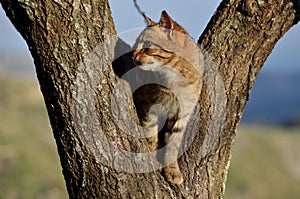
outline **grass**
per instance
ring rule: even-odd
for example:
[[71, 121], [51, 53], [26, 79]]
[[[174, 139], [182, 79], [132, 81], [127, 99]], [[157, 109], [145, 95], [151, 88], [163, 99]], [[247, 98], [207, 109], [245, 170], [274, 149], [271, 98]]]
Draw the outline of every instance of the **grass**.
[[[59, 162], [55, 144], [42, 98], [37, 84], [29, 81], [11, 79], [0, 77], [0, 189], [0, 199], [13, 199], [17, 198], [24, 199], [40, 198], [47, 199], [61, 199], [68, 198], [65, 187]], [[231, 163], [228, 178], [225, 198], [230, 199], [280, 199], [284, 198], [293, 199], [300, 198], [300, 128], [288, 128], [253, 126], [248, 126], [242, 125], [238, 132], [238, 136], [234, 145]]]
[[7, 199], [22, 198], [26, 199], [39, 198], [52, 199], [67, 198], [64, 183], [56, 149], [43, 101], [37, 85], [31, 82], [23, 80], [22, 81], [0, 78], [0, 169], [0, 199]]
[[300, 128], [291, 128], [252, 126], [243, 126], [239, 129], [239, 133], [234, 145], [233, 150], [231, 164], [228, 177], [226, 193], [226, 198], [235, 199], [245, 198], [264, 199], [280, 199], [284, 198], [295, 199], [300, 199], [300, 192], [299, 188], [300, 182]]

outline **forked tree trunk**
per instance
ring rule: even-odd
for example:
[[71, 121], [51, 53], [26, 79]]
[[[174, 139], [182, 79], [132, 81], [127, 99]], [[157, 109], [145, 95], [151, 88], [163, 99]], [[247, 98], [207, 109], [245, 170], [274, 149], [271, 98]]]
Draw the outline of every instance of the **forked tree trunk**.
[[[188, 147], [179, 161], [185, 181], [181, 186], [169, 185], [159, 171], [142, 173], [141, 161], [136, 162], [136, 156], [129, 162], [131, 155], [140, 150], [146, 150], [147, 146], [144, 140], [135, 138], [124, 133], [128, 130], [117, 117], [120, 110], [127, 116], [136, 120], [133, 103], [129, 100], [131, 94], [127, 84], [116, 76], [112, 68], [112, 61], [116, 50], [127, 47], [116, 40], [116, 32], [107, 0], [0, 0], [2, 5], [11, 21], [27, 42], [35, 63], [38, 78], [45, 101], [56, 141], [66, 183], [70, 198], [223, 198], [227, 171], [229, 164], [231, 148], [236, 134], [236, 129], [247, 101], [249, 93], [264, 62], [277, 42], [299, 19], [299, 9], [300, 1], [283, 0], [279, 1], [224, 0], [221, 4], [199, 40], [199, 44], [205, 49], [207, 58], [204, 82], [199, 105], [189, 126], [189, 133], [185, 143]], [[130, 128], [131, 133], [137, 132], [136, 128]]]

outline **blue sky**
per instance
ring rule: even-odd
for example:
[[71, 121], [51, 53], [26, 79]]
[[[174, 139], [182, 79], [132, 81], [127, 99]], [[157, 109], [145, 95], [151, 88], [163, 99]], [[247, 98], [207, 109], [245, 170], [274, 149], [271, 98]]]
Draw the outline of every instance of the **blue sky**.
[[[170, 15], [189, 32], [192, 37], [196, 40], [204, 29], [209, 20], [219, 4], [220, 0], [192, 0], [188, 1], [176, 0], [138, 0], [141, 8], [151, 18], [156, 21], [158, 20], [162, 10], [167, 10]], [[279, 72], [283, 71], [300, 70], [300, 62], [299, 58], [300, 52], [300, 26], [298, 25], [290, 30], [279, 42], [265, 64], [265, 70], [275, 71]], [[142, 28], [145, 26], [143, 18], [137, 13], [132, 0], [110, 0], [110, 5], [112, 9], [113, 15], [117, 30], [119, 33], [137, 28]], [[29, 54], [26, 44], [17, 31], [14, 28], [6, 17], [2, 7], [0, 7], [0, 52], [7, 51], [25, 53]]]

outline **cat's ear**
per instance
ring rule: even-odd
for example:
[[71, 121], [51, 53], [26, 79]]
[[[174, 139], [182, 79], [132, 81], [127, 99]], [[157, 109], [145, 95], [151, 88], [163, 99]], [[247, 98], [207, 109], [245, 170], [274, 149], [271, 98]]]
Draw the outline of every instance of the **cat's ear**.
[[167, 13], [166, 11], [162, 11], [160, 22], [159, 21], [160, 26], [170, 30], [168, 33], [170, 38], [171, 36], [175, 37], [181, 46], [184, 46], [185, 38], [185, 32], [182, 27], [177, 24]]
[[156, 25], [156, 22], [155, 22], [148, 17], [144, 14], [143, 15], [143, 16], [147, 24], [147, 26], [152, 26]]
[[169, 16], [165, 10], [163, 11], [162, 11], [160, 20], [159, 22], [160, 26], [161, 26], [167, 29], [171, 29], [173, 30], [176, 24], [174, 20]]

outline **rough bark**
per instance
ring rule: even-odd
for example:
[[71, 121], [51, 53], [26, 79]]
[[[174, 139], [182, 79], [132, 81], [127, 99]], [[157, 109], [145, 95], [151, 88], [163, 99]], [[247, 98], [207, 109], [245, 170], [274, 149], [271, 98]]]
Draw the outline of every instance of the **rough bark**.
[[111, 143], [127, 151], [147, 150], [143, 140], [135, 139], [125, 134], [112, 110], [111, 101], [121, 102], [117, 108], [136, 120], [134, 108], [130, 100], [130, 92], [126, 83], [120, 80], [113, 71], [111, 61], [114, 57], [115, 49], [126, 48], [126, 44], [117, 43], [116, 33], [107, 0], [43, 0], [0, 0], [2, 5], [11, 21], [26, 40], [34, 60], [38, 77], [47, 108], [58, 150], [68, 191], [70, 198], [222, 198], [225, 187], [226, 175], [230, 158], [230, 152], [236, 133], [236, 129], [258, 73], [276, 43], [288, 29], [298, 22], [300, 1], [282, 0], [283, 1], [223, 0], [198, 42], [206, 52], [207, 59], [204, 86], [201, 93], [199, 106], [189, 126], [189, 132], [194, 132], [193, 140], [185, 139], [192, 142], [188, 149], [180, 159], [180, 164], [185, 180], [184, 185], [176, 186], [168, 184], [160, 172], [140, 173], [123, 173], [116, 164], [124, 161], [113, 151], [107, 150], [106, 145]]

